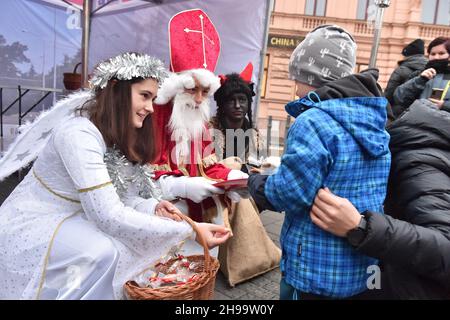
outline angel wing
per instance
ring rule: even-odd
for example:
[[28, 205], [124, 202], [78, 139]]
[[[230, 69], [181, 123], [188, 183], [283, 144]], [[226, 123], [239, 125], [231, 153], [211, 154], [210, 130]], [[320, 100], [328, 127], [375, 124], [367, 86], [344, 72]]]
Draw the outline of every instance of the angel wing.
[[93, 97], [92, 91], [81, 91], [70, 95], [66, 98], [58, 102], [50, 109], [41, 113], [33, 122], [24, 125], [19, 128], [19, 134], [10, 146], [4, 155], [0, 160], [0, 182], [16, 171], [27, 166], [31, 161], [35, 160], [48, 141], [54, 128], [75, 115], [75, 109], [80, 106], [85, 102]]

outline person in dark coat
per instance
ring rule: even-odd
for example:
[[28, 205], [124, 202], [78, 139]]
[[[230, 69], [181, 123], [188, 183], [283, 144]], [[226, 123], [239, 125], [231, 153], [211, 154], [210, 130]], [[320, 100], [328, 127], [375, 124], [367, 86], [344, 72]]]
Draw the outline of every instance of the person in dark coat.
[[367, 269], [378, 262], [357, 252], [344, 240], [321, 230], [314, 225], [308, 215], [311, 205], [318, 190], [324, 185], [329, 186], [356, 202], [359, 209], [382, 211], [390, 167], [389, 136], [385, 130], [387, 118], [387, 102], [377, 84], [378, 70], [372, 69], [359, 74], [353, 74], [356, 57], [356, 44], [352, 36], [341, 27], [324, 25], [312, 30], [292, 53], [289, 65], [289, 75], [296, 81], [297, 95], [302, 98], [288, 103], [285, 108], [290, 115], [296, 118], [289, 130], [285, 151], [278, 168], [271, 176], [255, 175], [249, 177], [248, 186], [252, 195], [263, 189], [261, 196], [253, 199], [261, 205], [261, 200], [278, 211], [286, 211], [280, 238], [282, 254], [281, 264], [280, 299], [296, 300], [300, 299], [361, 299], [367, 292]]
[[396, 88], [408, 80], [411, 74], [419, 70], [423, 70], [428, 60], [424, 55], [424, 41], [421, 39], [417, 39], [410, 43], [403, 49], [402, 54], [405, 58], [405, 59], [398, 62], [398, 67], [394, 71], [391, 76], [388, 82], [387, 86], [385, 90], [385, 96], [388, 100], [392, 107], [395, 116], [398, 117], [401, 112], [402, 112], [401, 107], [395, 104], [393, 95]]
[[[381, 296], [386, 299], [450, 299], [450, 119], [450, 113], [437, 109], [429, 100], [422, 99], [416, 101], [406, 113], [389, 127], [391, 139], [392, 164], [387, 197], [385, 205], [386, 215], [375, 214], [367, 211], [363, 217], [348, 200], [334, 195], [329, 190], [321, 189], [315, 199], [310, 215], [316, 225], [330, 233], [344, 235], [347, 239], [360, 253], [380, 259], [383, 269], [381, 273]], [[355, 226], [354, 220], [360, 223]]]
[[[450, 39], [445, 37], [438, 37], [431, 42], [428, 47], [429, 61], [422, 72], [417, 76], [398, 86], [394, 92], [394, 104], [400, 107], [397, 110], [397, 115], [405, 110], [417, 99], [430, 99], [438, 108], [450, 110], [450, 92], [449, 88], [450, 80]], [[438, 97], [433, 97], [433, 89], [440, 89], [441, 91]]]

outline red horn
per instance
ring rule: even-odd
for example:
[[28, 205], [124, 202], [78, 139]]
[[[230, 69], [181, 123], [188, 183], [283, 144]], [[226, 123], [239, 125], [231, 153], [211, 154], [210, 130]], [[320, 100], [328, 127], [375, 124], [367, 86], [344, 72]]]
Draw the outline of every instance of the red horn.
[[253, 66], [251, 62], [250, 62], [240, 74], [240, 77], [245, 81], [249, 83], [251, 83], [251, 81], [253, 70]]
[[226, 82], [227, 78], [225, 75], [219, 75], [221, 85], [222, 85]]

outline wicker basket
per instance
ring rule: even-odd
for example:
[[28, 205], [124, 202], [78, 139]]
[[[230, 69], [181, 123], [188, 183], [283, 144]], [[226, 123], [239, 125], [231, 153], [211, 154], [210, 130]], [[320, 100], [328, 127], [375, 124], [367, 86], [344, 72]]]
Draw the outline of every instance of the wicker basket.
[[75, 67], [72, 73], [63, 73], [63, 81], [64, 85], [67, 90], [77, 90], [81, 88], [81, 74], [77, 73], [76, 72], [77, 68], [82, 64], [78, 63]]
[[[195, 271], [199, 277], [193, 281], [185, 284], [158, 288], [139, 287], [135, 281], [128, 281], [124, 286], [125, 293], [129, 299], [136, 300], [207, 300], [212, 299], [214, 292], [216, 275], [219, 269], [219, 261], [215, 258], [210, 256], [206, 242], [193, 221], [188, 217], [184, 215], [178, 215], [189, 223], [197, 234], [204, 249], [204, 255], [194, 255], [186, 257], [189, 262], [195, 262], [199, 265]], [[178, 259], [173, 259], [168, 262], [168, 267]]]

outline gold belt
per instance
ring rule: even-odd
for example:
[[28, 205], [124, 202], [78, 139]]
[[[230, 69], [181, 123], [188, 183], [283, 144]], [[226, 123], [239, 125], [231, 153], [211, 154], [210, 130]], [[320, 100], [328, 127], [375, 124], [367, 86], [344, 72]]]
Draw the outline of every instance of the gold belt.
[[54, 195], [62, 199], [75, 203], [80, 203], [80, 201], [78, 200], [72, 199], [65, 196], [61, 195], [54, 191], [44, 183], [42, 179], [38, 176], [33, 167], [33, 174], [35, 178], [39, 181], [44, 188]]

